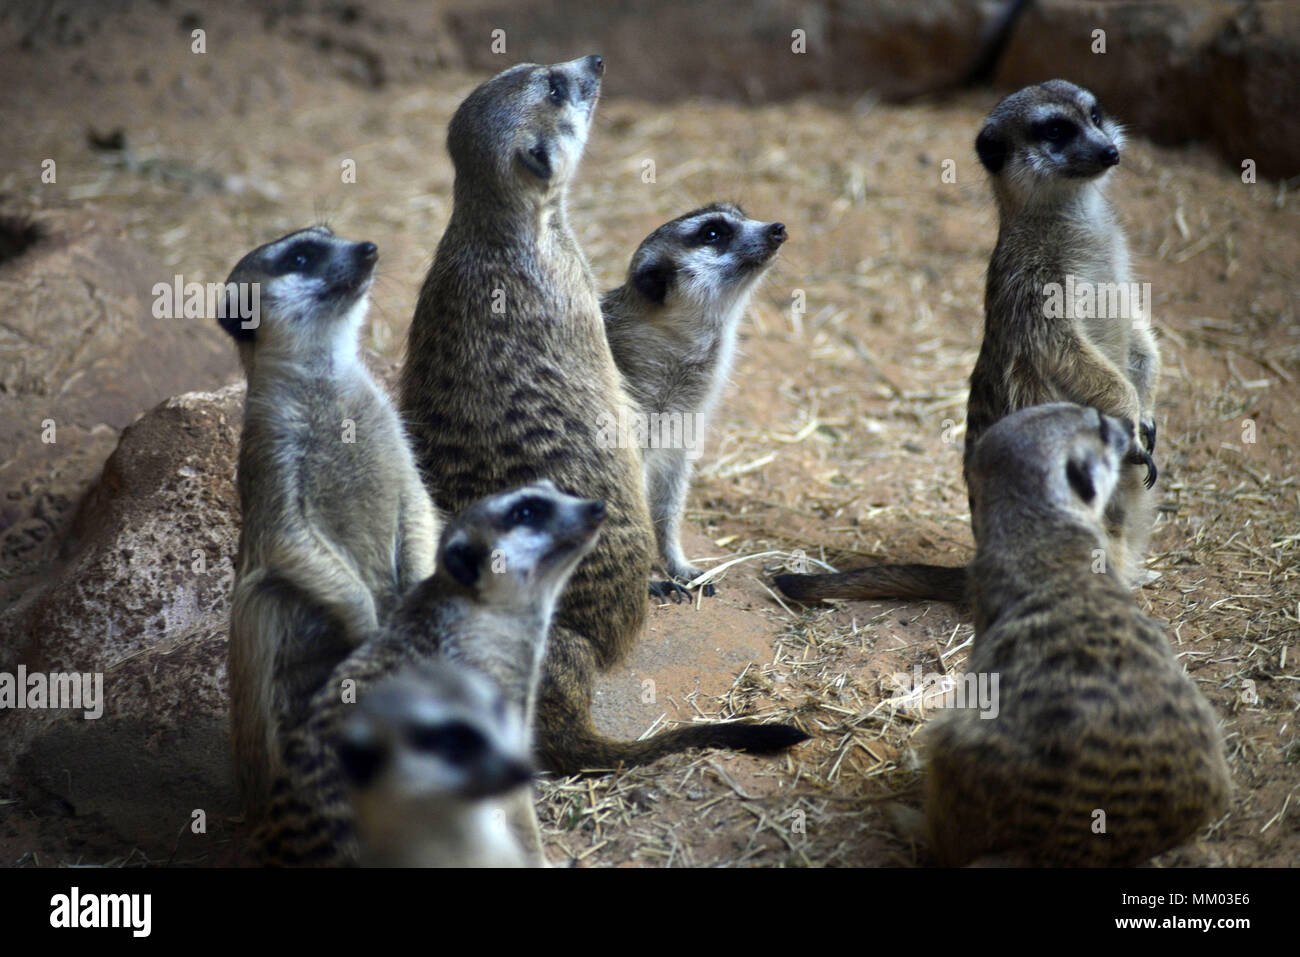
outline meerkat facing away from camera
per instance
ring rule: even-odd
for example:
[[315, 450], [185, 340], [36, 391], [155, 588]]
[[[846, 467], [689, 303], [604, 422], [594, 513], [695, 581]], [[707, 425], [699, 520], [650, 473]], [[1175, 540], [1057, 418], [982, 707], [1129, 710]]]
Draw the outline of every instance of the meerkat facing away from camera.
[[1225, 809], [1230, 784], [1216, 715], [1173, 655], [1160, 624], [1142, 612], [1115, 568], [1096, 571], [1094, 555], [1107, 544], [1107, 502], [1122, 489], [1133, 424], [1079, 406], [1055, 402], [1015, 412], [986, 430], [969, 457], [968, 474], [977, 551], [969, 573], [976, 632], [966, 672], [971, 676], [998, 676], [992, 715], [968, 706], [943, 710], [924, 731], [926, 812], [936, 852], [946, 865], [961, 865], [988, 855], [1016, 864], [1114, 866], [1137, 864], [1183, 841]]
[[[436, 572], [414, 588], [386, 626], [340, 665], [312, 700], [307, 721], [287, 738], [284, 767], [264, 828], [253, 841], [264, 859], [281, 864], [350, 864], [361, 858], [389, 861], [402, 852], [407, 863], [452, 863], [462, 852], [443, 845], [457, 827], [481, 832], [486, 811], [502, 814], [522, 862], [539, 867], [546, 863], [530, 791], [523, 782], [495, 778], [502, 755], [513, 755], [516, 764], [528, 757], [538, 683], [553, 611], [567, 579], [596, 542], [606, 513], [603, 503], [561, 494], [549, 481], [483, 498], [447, 523], [439, 545]], [[457, 777], [455, 754], [430, 747], [403, 750], [395, 735], [435, 707], [421, 705], [418, 714], [371, 710], [372, 725], [349, 724], [356, 708], [348, 699], [365, 703], [375, 688], [407, 668], [453, 673], [459, 670], [486, 677], [500, 706], [478, 717], [498, 730], [479, 729], [485, 749], [480, 766], [463, 768], [465, 777]], [[375, 773], [365, 775], [359, 745], [368, 733], [373, 744]], [[410, 687], [390, 700], [413, 707], [431, 695]], [[508, 786], [509, 793], [484, 793], [476, 782], [478, 773]], [[410, 815], [438, 808], [444, 819], [413, 822]], [[403, 831], [428, 837], [401, 851]]]
[[455, 169], [453, 213], [423, 285], [410, 331], [402, 384], [402, 407], [413, 432], [419, 465], [435, 503], [453, 513], [486, 494], [545, 477], [569, 493], [606, 502], [609, 514], [598, 545], [577, 569], [559, 602], [544, 664], [537, 715], [539, 759], [548, 769], [563, 773], [632, 766], [693, 746], [777, 750], [804, 739], [804, 733], [784, 726], [735, 723], [683, 727], [630, 743], [605, 738], [592, 725], [590, 706], [594, 675], [625, 655], [645, 621], [653, 539], [638, 448], [599, 440], [601, 429], [616, 421], [629, 402], [610, 351], [590, 268], [567, 222], [565, 195], [584, 148], [605, 66], [598, 56], [547, 66], [525, 64], [505, 71], [472, 91], [451, 119], [447, 144]]
[[437, 520], [393, 404], [369, 374], [359, 353], [358, 333], [366, 311], [377, 250], [373, 243], [346, 241], [317, 226], [290, 234], [251, 251], [231, 271], [227, 291], [258, 285], [257, 315], [242, 316], [232, 296], [220, 324], [236, 341], [248, 382], [237, 478], [242, 516], [237, 577], [232, 598], [229, 656], [232, 735], [237, 781], [248, 813], [259, 814], [278, 761], [280, 729], [297, 721], [307, 700], [342, 659], [391, 612], [406, 591], [432, 571]]
[[[1133, 287], [1126, 236], [1105, 193], [1110, 170], [1119, 163], [1123, 130], [1103, 112], [1092, 93], [1066, 81], [1055, 80], [1020, 90], [1001, 101], [990, 114], [976, 140], [976, 152], [990, 176], [999, 212], [999, 236], [987, 271], [984, 339], [970, 382], [966, 429], [966, 461], [983, 430], [1018, 409], [1054, 401], [1071, 401], [1134, 422], [1140, 435], [1106, 515], [1107, 557], [1130, 587], [1139, 584], [1154, 512], [1155, 399], [1161, 363], [1145, 303]], [[960, 602], [966, 595], [967, 569], [918, 564], [876, 566], [830, 575], [778, 576], [778, 587], [793, 598], [931, 598]], [[1074, 290], [1093, 293], [1092, 312], [1064, 298]]]
[[726, 384], [735, 350], [738, 326], [754, 289], [788, 235], [784, 224], [750, 220], [736, 204], [716, 203], [689, 212], [654, 230], [634, 252], [624, 284], [605, 293], [601, 301], [606, 332], [616, 364], [647, 428], [641, 446], [649, 504], [661, 566], [668, 579], [651, 585], [652, 595], [681, 600], [684, 585], [702, 573], [687, 561], [680, 543], [680, 527], [692, 468], [708, 419]]

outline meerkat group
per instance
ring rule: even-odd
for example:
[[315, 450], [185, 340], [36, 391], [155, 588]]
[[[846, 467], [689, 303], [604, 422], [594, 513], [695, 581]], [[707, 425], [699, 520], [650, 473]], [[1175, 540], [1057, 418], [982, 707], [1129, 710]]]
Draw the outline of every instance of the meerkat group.
[[[629, 743], [600, 735], [590, 716], [593, 679], [626, 655], [645, 621], [650, 596], [679, 598], [703, 576], [680, 545], [683, 513], [697, 441], [725, 388], [748, 301], [788, 235], [783, 223], [752, 220], [732, 202], [697, 207], [654, 230], [633, 253], [624, 283], [602, 295], [568, 220], [566, 195], [584, 151], [605, 67], [599, 56], [514, 67], [478, 86], [452, 115], [446, 144], [455, 168], [452, 214], [419, 294], [395, 404], [367, 373], [357, 342], [378, 249], [314, 226], [263, 245], [240, 260], [228, 281], [260, 284], [260, 312], [221, 320], [238, 345], [249, 386], [237, 476], [243, 521], [230, 631], [231, 726], [236, 775], [259, 862], [286, 865], [546, 866], [530, 783], [537, 767], [560, 774], [615, 771], [698, 746], [776, 753], [809, 737], [796, 726], [736, 721], [687, 725]], [[998, 201], [1001, 228], [987, 278], [985, 340], [972, 375], [964, 463], [978, 552], [967, 568], [899, 564], [828, 576], [778, 576], [777, 585], [792, 597], [935, 597], [969, 602], [976, 613], [972, 668], [1001, 671], [1005, 698], [994, 722], [954, 709], [927, 729], [926, 809], [935, 856], [951, 865], [989, 857], [1048, 864], [1138, 863], [1186, 838], [1226, 805], [1228, 777], [1215, 715], [1132, 598], [1150, 525], [1158, 352], [1146, 316], [1045, 319], [1042, 287], [1056, 281], [1127, 282], [1126, 241], [1102, 190], [1123, 138], [1087, 90], [1056, 80], [1014, 94], [995, 108], [975, 144]], [[609, 424], [630, 416], [670, 426], [694, 442], [611, 441]], [[1099, 810], [1113, 823], [1101, 841], [1090, 826]], [[1096, 549], [1111, 561], [1094, 575]]]

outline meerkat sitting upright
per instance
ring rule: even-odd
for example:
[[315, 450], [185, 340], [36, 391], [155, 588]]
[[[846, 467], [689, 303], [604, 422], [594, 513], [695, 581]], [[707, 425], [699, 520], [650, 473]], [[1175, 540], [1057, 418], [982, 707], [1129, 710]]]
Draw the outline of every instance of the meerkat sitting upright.
[[[253, 839], [261, 858], [272, 864], [396, 863], [431, 865], [503, 864], [502, 834], [509, 833], [509, 859], [536, 866], [545, 865], [536, 815], [524, 778], [500, 774], [508, 763], [520, 768], [529, 758], [534, 704], [553, 611], [570, 574], [595, 545], [606, 513], [603, 503], [564, 495], [548, 481], [481, 499], [446, 524], [439, 546], [436, 572], [413, 589], [388, 623], [338, 666], [312, 700], [307, 720], [286, 738], [283, 775], [276, 786], [265, 826]], [[393, 685], [395, 677], [410, 669], [441, 674], [441, 688], [419, 687], [420, 678]], [[489, 681], [492, 702], [472, 685], [478, 675]], [[423, 746], [411, 730], [424, 723], [443, 729], [425, 733]], [[487, 826], [493, 816], [504, 819], [505, 832]], [[478, 734], [447, 729], [467, 722]], [[366, 706], [359, 721], [349, 700]], [[483, 844], [481, 857], [470, 854], [475, 841]]]
[[631, 766], [692, 746], [777, 750], [807, 737], [789, 726], [734, 723], [681, 727], [634, 743], [610, 740], [597, 733], [589, 715], [593, 679], [625, 654], [645, 621], [653, 539], [638, 448], [600, 440], [600, 431], [630, 404], [610, 351], [590, 268], [567, 222], [565, 195], [584, 148], [604, 69], [601, 58], [591, 56], [564, 64], [515, 66], [477, 87], [458, 108], [449, 125], [448, 146], [455, 168], [453, 213], [420, 293], [409, 336], [400, 403], [413, 434], [418, 462], [435, 503], [450, 513], [502, 488], [547, 477], [567, 492], [604, 501], [610, 514], [598, 546], [578, 568], [559, 602], [545, 660], [538, 707], [537, 755], [548, 769], [565, 773]]
[[706, 423], [727, 381], [735, 349], [738, 326], [756, 286], [787, 237], [785, 224], [753, 221], [734, 203], [714, 203], [681, 216], [651, 232], [634, 253], [624, 284], [605, 293], [601, 301], [606, 332], [616, 365], [647, 426], [642, 451], [649, 506], [665, 581], [652, 583], [651, 592], [659, 598], [671, 594], [680, 602], [686, 584], [702, 573], [687, 561], [680, 543], [680, 526], [690, 479], [692, 457], [697, 456]]
[[1183, 841], [1225, 809], [1230, 784], [1216, 715], [1171, 652], [1160, 623], [1142, 613], [1115, 568], [1096, 572], [1094, 555], [1107, 545], [1108, 501], [1123, 490], [1123, 473], [1132, 440], [1132, 424], [1071, 404], [1055, 403], [1017, 411], [986, 430], [970, 456], [968, 470], [977, 552], [969, 573], [976, 632], [966, 671], [972, 676], [997, 675], [993, 716], [968, 706], [941, 712], [924, 732], [927, 758], [926, 815], [941, 862], [960, 866], [988, 854], [1020, 865], [1135, 865]]
[[[1017, 409], [1054, 401], [1071, 401], [1134, 422], [1142, 442], [1134, 444], [1117, 493], [1106, 511], [1107, 556], [1130, 586], [1138, 585], [1155, 508], [1150, 489], [1156, 479], [1154, 406], [1160, 367], [1159, 354], [1142, 295], [1133, 295], [1127, 240], [1105, 191], [1111, 169], [1119, 163], [1124, 134], [1089, 91], [1060, 79], [1022, 89], [999, 102], [976, 138], [976, 153], [990, 175], [999, 212], [999, 236], [987, 271], [984, 340], [971, 377], [966, 426], [966, 462], [982, 431]], [[930, 598], [955, 601], [965, 598], [967, 569], [925, 565], [886, 565], [827, 575], [785, 575], [775, 581], [792, 598]], [[1077, 291], [1079, 302], [1065, 300]]]
[[257, 283], [257, 316], [242, 316], [229, 304], [220, 324], [237, 342], [248, 385], [237, 478], [242, 515], [237, 577], [232, 598], [229, 662], [232, 735], [237, 779], [246, 810], [255, 817], [261, 811], [278, 761], [280, 728], [298, 721], [305, 703], [339, 662], [395, 608], [403, 594], [432, 571], [437, 520], [393, 404], [369, 374], [359, 354], [358, 333], [366, 311], [377, 250], [373, 243], [346, 241], [317, 226], [284, 236], [247, 254], [230, 273], [227, 290]]

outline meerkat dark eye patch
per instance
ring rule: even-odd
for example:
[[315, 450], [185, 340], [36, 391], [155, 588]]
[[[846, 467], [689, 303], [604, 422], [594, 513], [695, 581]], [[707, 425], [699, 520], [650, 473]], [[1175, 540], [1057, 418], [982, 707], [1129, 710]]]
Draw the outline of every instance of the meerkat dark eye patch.
[[717, 218], [708, 221], [700, 226], [692, 236], [692, 244], [712, 246], [724, 250], [730, 243], [734, 235], [734, 229], [726, 219]]
[[653, 263], [642, 266], [635, 274], [633, 278], [633, 284], [637, 291], [649, 301], [658, 304], [663, 304], [672, 278], [673, 271], [668, 267]]
[[1085, 503], [1092, 503], [1097, 493], [1092, 477], [1090, 468], [1092, 461], [1090, 457], [1078, 458], [1072, 457], [1067, 461], [1066, 471], [1067, 479], [1074, 490]]
[[532, 147], [519, 151], [518, 156], [523, 165], [534, 175], [547, 182], [552, 176], [553, 170], [549, 151], [545, 143], [539, 143]]
[[338, 756], [341, 768], [345, 776], [357, 786], [364, 787], [370, 783], [379, 775], [387, 761], [387, 754], [376, 742], [364, 742], [343, 738], [338, 747]]
[[1008, 148], [1006, 142], [1000, 138], [989, 128], [985, 128], [978, 134], [975, 144], [977, 154], [983, 166], [990, 172], [996, 174], [1000, 172], [1006, 160]]
[[482, 563], [488, 555], [487, 550], [480, 545], [473, 544], [468, 541], [458, 541], [449, 545], [443, 552], [443, 565], [452, 578], [467, 588], [475, 586], [480, 576]]
[[569, 99], [569, 84], [568, 79], [563, 73], [552, 73], [549, 77], [549, 89], [548, 94], [551, 101], [557, 105], [561, 105]]
[[277, 257], [269, 272], [274, 276], [297, 274], [310, 275], [317, 271], [328, 258], [328, 248], [321, 242], [306, 240], [295, 243]]
[[1033, 138], [1041, 142], [1045, 142], [1058, 147], [1066, 144], [1073, 140], [1080, 130], [1073, 122], [1062, 119], [1052, 119], [1038, 122], [1031, 125], [1030, 131]]
[[523, 525], [535, 528], [540, 527], [550, 520], [554, 511], [553, 503], [545, 498], [531, 496], [516, 504], [511, 510], [507, 519], [508, 524], [512, 527]]
[[469, 764], [487, 749], [487, 740], [478, 730], [462, 722], [435, 726], [414, 726], [407, 729], [407, 739], [415, 749], [436, 755], [454, 765]]

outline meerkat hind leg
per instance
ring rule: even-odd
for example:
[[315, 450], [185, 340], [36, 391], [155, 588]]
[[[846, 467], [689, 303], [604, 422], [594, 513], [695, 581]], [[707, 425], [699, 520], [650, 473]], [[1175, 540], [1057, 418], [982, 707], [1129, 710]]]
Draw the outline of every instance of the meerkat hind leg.
[[[655, 598], [670, 598], [679, 603], [690, 595], [684, 584], [699, 576], [702, 572], [687, 560], [680, 543], [681, 520], [689, 487], [691, 464], [683, 449], [648, 450], [646, 458], [647, 493], [661, 564], [670, 578], [651, 582], [650, 593]], [[715, 585], [705, 584], [702, 590], [705, 596], [712, 597], [716, 594]]]

